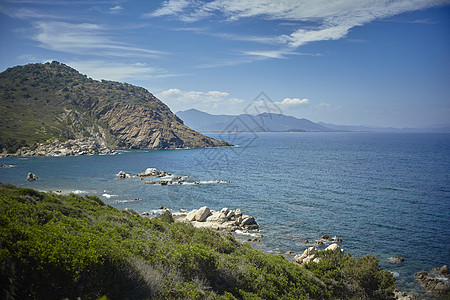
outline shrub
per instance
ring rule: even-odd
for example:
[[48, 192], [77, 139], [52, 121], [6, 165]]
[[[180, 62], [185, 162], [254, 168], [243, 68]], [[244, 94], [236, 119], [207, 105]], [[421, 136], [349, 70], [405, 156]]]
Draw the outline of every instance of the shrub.
[[109, 299], [269, 299], [326, 299], [345, 298], [388, 299], [391, 295], [394, 280], [391, 274], [378, 268], [378, 261], [373, 255], [355, 259], [350, 256], [327, 251], [319, 253], [320, 261], [300, 267], [286, 260], [283, 256], [265, 254], [245, 244], [238, 243], [233, 237], [205, 229], [197, 229], [188, 224], [174, 223], [171, 215], [167, 212], [154, 219], [131, 215], [104, 204], [98, 197], [83, 197], [73, 194], [64, 196], [0, 184], [0, 270], [1, 298], [34, 299], [60, 299], [67, 298], [98, 299], [103, 296]]

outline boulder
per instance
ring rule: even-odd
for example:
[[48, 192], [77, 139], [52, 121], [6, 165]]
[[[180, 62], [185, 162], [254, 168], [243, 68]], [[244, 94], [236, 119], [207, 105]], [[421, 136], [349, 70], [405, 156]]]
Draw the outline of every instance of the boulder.
[[245, 217], [240, 224], [241, 227], [243, 227], [256, 224], [256, 222], [254, 218], [255, 217], [249, 216], [245, 216]]
[[388, 260], [389, 262], [396, 263], [400, 263], [404, 261], [404, 258], [402, 257], [396, 256], [392, 256], [394, 257], [389, 257]]
[[130, 174], [125, 173], [124, 171], [120, 171], [116, 176], [116, 178], [124, 179], [125, 178], [129, 178], [131, 177]]
[[297, 255], [294, 257], [294, 261], [299, 264], [302, 264], [307, 263], [313, 260], [314, 258], [314, 256], [317, 251], [318, 250], [314, 247], [310, 247], [306, 249], [305, 249], [303, 253], [301, 255]]
[[328, 246], [325, 250], [331, 250], [333, 251], [342, 253], [343, 251], [344, 250], [340, 248], [338, 244], [332, 244]]
[[[191, 223], [194, 227], [203, 228], [210, 228], [220, 230], [224, 230], [232, 232], [238, 229], [253, 230], [258, 230], [259, 227], [255, 220], [253, 216], [243, 215], [241, 211], [239, 210], [231, 210], [227, 208], [224, 208], [220, 211], [215, 211], [211, 210], [206, 206], [205, 206], [197, 210], [194, 210], [185, 215], [181, 215], [175, 219], [178, 222], [187, 222]], [[236, 211], [240, 214], [236, 217]]]
[[231, 220], [235, 215], [235, 212], [232, 210], [231, 210], [227, 213], [226, 217], [227, 215], [227, 218]]
[[[296, 255], [294, 258], [294, 262], [301, 265], [308, 263], [312, 261], [317, 263], [320, 260], [317, 258], [315, 258], [315, 254], [320, 250], [316, 250], [318, 249], [314, 247], [310, 247], [306, 249], [305, 249], [303, 253], [300, 255]], [[343, 251], [337, 244], [333, 244], [329, 246], [324, 250], [330, 250], [343, 253]]]
[[144, 172], [137, 174], [137, 176], [142, 177], [155, 176], [159, 176], [162, 172], [166, 173], [163, 171], [159, 171], [155, 168], [147, 168]]
[[325, 234], [320, 238], [327, 240], [329, 239], [329, 236], [326, 234]]
[[223, 223], [228, 221], [228, 219], [224, 213], [215, 211], [208, 215], [205, 221], [208, 222]]
[[38, 180], [38, 178], [35, 174], [31, 173], [28, 173], [26, 179], [28, 181], [33, 181]]
[[205, 220], [210, 213], [210, 211], [209, 207], [205, 206], [203, 207], [202, 207], [198, 210], [196, 212], [195, 216], [195, 220], [201, 222], [205, 221]]
[[189, 222], [195, 221], [195, 217], [197, 212], [197, 210], [192, 210], [192, 211], [188, 213], [186, 217], [187, 221], [191, 221]]
[[449, 274], [449, 269], [447, 265], [443, 265], [442, 267], [438, 267], [432, 270], [440, 274], [445, 276], [445, 275]]
[[315, 241], [315, 246], [319, 247], [323, 247], [324, 245], [325, 244], [321, 241]]

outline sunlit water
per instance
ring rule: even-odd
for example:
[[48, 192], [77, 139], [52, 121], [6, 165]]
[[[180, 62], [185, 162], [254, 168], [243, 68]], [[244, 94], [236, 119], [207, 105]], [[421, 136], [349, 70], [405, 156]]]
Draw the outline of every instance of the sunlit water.
[[[207, 205], [212, 209], [240, 208], [244, 213], [255, 216], [264, 237], [260, 243], [252, 243], [255, 247], [270, 253], [301, 252], [307, 247], [305, 240], [313, 242], [325, 234], [343, 238], [341, 246], [354, 256], [372, 253], [380, 259], [380, 266], [395, 272], [398, 285], [405, 290], [418, 289], [412, 274], [423, 269], [430, 269], [450, 262], [450, 134], [317, 133], [239, 133], [235, 134], [210, 134], [241, 146], [232, 148], [149, 151], [125, 151], [113, 156], [48, 157], [44, 158], [3, 158], [0, 164], [10, 164], [12, 168], [0, 168], [0, 181], [30, 188], [95, 195], [119, 209], [127, 207], [140, 212], [152, 212], [163, 206], [176, 212], [182, 209], [192, 209]], [[140, 178], [116, 179], [115, 175], [122, 170], [133, 175], [142, 172], [150, 166], [181, 176], [188, 176], [187, 181], [201, 181], [198, 185], [171, 185], [165, 186], [145, 184]], [[392, 256], [405, 257], [405, 262], [398, 264], [389, 263], [386, 259]], [[36, 173], [40, 180], [28, 183], [25, 178], [28, 172]], [[216, 180], [230, 180], [232, 183], [215, 183]]]

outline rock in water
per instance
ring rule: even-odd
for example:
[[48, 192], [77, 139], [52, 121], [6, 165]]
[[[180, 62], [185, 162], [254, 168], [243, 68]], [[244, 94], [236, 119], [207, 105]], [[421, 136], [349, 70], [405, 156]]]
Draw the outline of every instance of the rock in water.
[[125, 173], [124, 171], [120, 171], [116, 176], [118, 178], [122, 179], [126, 178], [130, 178], [131, 177], [130, 174]]
[[404, 258], [402, 257], [396, 256], [392, 256], [394, 257], [389, 257], [388, 260], [389, 262], [396, 263], [400, 263], [404, 261]]
[[33, 181], [38, 180], [38, 178], [35, 174], [31, 173], [28, 173], [26, 179], [28, 181]]
[[422, 285], [426, 290], [430, 292], [434, 295], [443, 296], [448, 296], [450, 292], [450, 275], [448, 272], [448, 266], [444, 264], [444, 266], [433, 269], [431, 273], [423, 270], [419, 272], [417, 272], [414, 276]]

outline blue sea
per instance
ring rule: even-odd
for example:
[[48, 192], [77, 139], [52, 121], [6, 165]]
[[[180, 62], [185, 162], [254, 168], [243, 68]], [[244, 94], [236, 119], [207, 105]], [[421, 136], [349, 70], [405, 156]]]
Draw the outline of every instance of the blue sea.
[[[110, 156], [51, 157], [31, 158], [5, 158], [0, 160], [0, 164], [9, 164], [11, 168], [0, 168], [0, 182], [38, 189], [97, 195], [107, 203], [120, 209], [131, 208], [139, 212], [156, 212], [161, 205], [175, 212], [207, 206], [217, 211], [224, 207], [239, 208], [245, 213], [255, 217], [264, 236], [259, 243], [251, 242], [254, 247], [269, 253], [283, 254], [289, 251], [300, 253], [325, 234], [342, 238], [341, 247], [354, 256], [374, 254], [380, 259], [380, 266], [394, 272], [399, 288], [408, 291], [420, 290], [413, 277], [414, 273], [423, 269], [427, 270], [450, 263], [450, 134], [382, 133], [249, 133], [211, 133], [212, 137], [228, 141], [238, 147], [224, 148], [147, 151], [133, 150]], [[135, 176], [151, 166], [201, 183], [193, 185], [171, 185], [165, 186], [145, 184], [140, 178], [116, 179], [115, 175], [122, 170]], [[31, 183], [25, 180], [28, 171], [36, 174], [40, 179]], [[390, 263], [387, 259], [392, 256], [405, 257], [404, 263]], [[232, 183], [216, 183], [217, 180], [228, 180]], [[294, 256], [285, 255], [289, 260]]]

